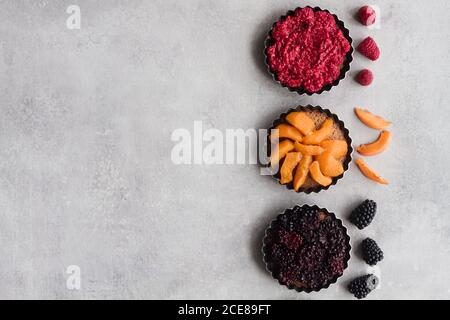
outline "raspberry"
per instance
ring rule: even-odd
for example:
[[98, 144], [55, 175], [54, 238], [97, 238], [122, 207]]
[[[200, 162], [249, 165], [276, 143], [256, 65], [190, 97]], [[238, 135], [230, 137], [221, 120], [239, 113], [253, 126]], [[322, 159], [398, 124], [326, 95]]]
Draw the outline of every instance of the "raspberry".
[[380, 55], [380, 50], [377, 45], [374, 39], [370, 37], [368, 37], [362, 41], [357, 48], [358, 51], [365, 56], [371, 60], [374, 61], [378, 59]]
[[358, 12], [359, 20], [363, 25], [368, 26], [369, 26], [375, 23], [376, 19], [376, 13], [374, 9], [372, 7], [368, 6], [362, 6]]
[[300, 245], [302, 244], [303, 238], [298, 234], [294, 232], [289, 232], [284, 230], [280, 230], [279, 234], [280, 240], [280, 242], [286, 246], [289, 250], [293, 251], [297, 250]]
[[369, 86], [373, 81], [373, 74], [370, 70], [366, 69], [363, 69], [363, 70], [359, 72], [356, 79], [358, 83], [362, 85], [363, 86]]

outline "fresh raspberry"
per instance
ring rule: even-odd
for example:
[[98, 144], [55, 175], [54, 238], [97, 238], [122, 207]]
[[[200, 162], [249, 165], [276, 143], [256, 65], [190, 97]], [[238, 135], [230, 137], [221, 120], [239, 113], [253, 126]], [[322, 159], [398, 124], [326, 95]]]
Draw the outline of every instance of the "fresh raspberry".
[[373, 81], [373, 74], [370, 70], [366, 69], [360, 71], [357, 76], [357, 82], [363, 86], [369, 86]]
[[370, 37], [368, 37], [360, 43], [357, 49], [362, 54], [371, 60], [374, 61], [378, 59], [380, 55], [380, 50], [377, 45], [374, 39]]
[[362, 7], [361, 7], [358, 13], [359, 20], [363, 25], [368, 26], [369, 26], [375, 23], [376, 19], [376, 13], [374, 9], [372, 7], [368, 6], [364, 6]]

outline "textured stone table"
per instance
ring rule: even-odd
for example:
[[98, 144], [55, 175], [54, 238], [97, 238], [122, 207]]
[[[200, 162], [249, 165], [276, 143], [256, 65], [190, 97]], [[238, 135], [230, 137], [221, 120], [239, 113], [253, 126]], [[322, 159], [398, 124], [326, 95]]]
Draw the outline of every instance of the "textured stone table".
[[[260, 251], [261, 238], [267, 223], [286, 207], [306, 203], [326, 207], [345, 220], [355, 246], [364, 236], [374, 237], [385, 251], [385, 260], [380, 264], [381, 286], [369, 298], [450, 298], [450, 261], [449, 140], [450, 96], [449, 83], [450, 26], [448, 1], [374, 1], [382, 11], [381, 29], [367, 30], [352, 18], [363, 1], [241, 1], [235, 0], [141, 1], [75, 1], [81, 9], [81, 30], [68, 30], [66, 23], [69, 1], [0, 1], [0, 5], [0, 298], [172, 298], [350, 299], [344, 284], [367, 269], [355, 250], [349, 267], [339, 282], [323, 292], [308, 295], [289, 291], [276, 283], [263, 268]], [[366, 180], [353, 164], [343, 180], [329, 191], [309, 196], [286, 191], [269, 177], [260, 176], [256, 165], [174, 165], [171, 161], [171, 133], [178, 128], [192, 130], [195, 119], [208, 128], [265, 128], [286, 108], [310, 103], [330, 108], [346, 122], [356, 145], [375, 138], [378, 134], [362, 125], [353, 115], [354, 106], [367, 107], [393, 121], [394, 142], [388, 152], [367, 161], [392, 182], [387, 188]], [[375, 38], [383, 51], [380, 60], [373, 63], [356, 53], [350, 75], [335, 89], [319, 96], [300, 97], [274, 83], [264, 69], [262, 51], [264, 36], [275, 19], [293, 7], [315, 3], [336, 13], [347, 24], [356, 43], [369, 34]], [[363, 232], [348, 224], [349, 210], [366, 197], [378, 201], [379, 213], [373, 224]], [[376, 79], [371, 88], [362, 88], [351, 79], [363, 66], [373, 69]], [[81, 290], [68, 290], [66, 268], [73, 264], [81, 270]]]

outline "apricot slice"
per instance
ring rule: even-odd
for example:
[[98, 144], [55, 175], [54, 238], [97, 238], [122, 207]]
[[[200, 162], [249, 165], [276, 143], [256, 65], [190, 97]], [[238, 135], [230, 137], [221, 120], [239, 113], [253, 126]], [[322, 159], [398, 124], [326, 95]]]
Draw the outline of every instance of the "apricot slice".
[[388, 131], [382, 131], [379, 136], [377, 140], [373, 142], [368, 144], [364, 144], [358, 147], [357, 150], [359, 153], [365, 156], [372, 156], [380, 153], [384, 151], [389, 146], [391, 139], [391, 133]]
[[296, 141], [301, 142], [302, 140], [302, 135], [299, 130], [292, 126], [287, 124], [279, 124], [275, 129], [273, 134], [271, 134], [270, 139], [276, 138], [280, 139], [281, 138], [287, 138]]
[[271, 160], [270, 158], [271, 166], [272, 168], [278, 165], [280, 160], [286, 156], [286, 154], [294, 149], [294, 144], [292, 141], [288, 140], [284, 140], [277, 145], [271, 155]]
[[319, 144], [329, 136], [332, 131], [333, 121], [332, 119], [326, 119], [324, 123], [322, 124], [321, 128], [305, 136], [304, 137], [302, 142], [305, 144], [309, 144], [309, 145], [313, 144], [317, 145]]
[[328, 177], [323, 175], [320, 169], [320, 166], [318, 161], [314, 161], [310, 166], [310, 170], [311, 176], [316, 182], [323, 186], [329, 186], [332, 182], [332, 178]]
[[355, 113], [359, 120], [369, 127], [374, 129], [383, 130], [387, 128], [387, 127], [392, 123], [388, 121], [379, 116], [373, 114], [367, 110], [366, 110], [359, 108], [355, 108]]
[[324, 152], [324, 148], [323, 148], [319, 146], [310, 145], [306, 145], [296, 142], [295, 145], [295, 150], [301, 153], [303, 154], [301, 155], [309, 155], [313, 156], [315, 155], [319, 155]]
[[343, 174], [344, 170], [342, 163], [334, 158], [331, 154], [331, 153], [327, 151], [318, 156], [316, 156], [316, 160], [317, 160], [320, 166], [320, 169], [323, 174], [330, 177], [335, 177], [339, 176]]
[[313, 160], [312, 156], [308, 155], [303, 155], [298, 166], [297, 165], [296, 171], [294, 177], [293, 186], [295, 191], [298, 191], [305, 182], [309, 172], [309, 168]]
[[364, 175], [368, 178], [378, 183], [387, 185], [389, 182], [383, 178], [377, 173], [367, 165], [363, 159], [359, 158], [355, 162], [362, 173]]
[[315, 129], [315, 125], [313, 120], [304, 112], [292, 112], [286, 116], [286, 120], [292, 125], [299, 130], [302, 134], [306, 135], [313, 131]]
[[289, 152], [286, 156], [283, 164], [280, 171], [280, 175], [281, 177], [280, 182], [281, 184], [285, 184], [290, 183], [293, 179], [293, 171], [300, 161], [302, 157], [301, 153], [297, 152]]
[[326, 150], [326, 151], [332, 153], [330, 154], [336, 158], [339, 158], [344, 156], [347, 154], [348, 150], [348, 146], [346, 141], [344, 140], [325, 140], [320, 143], [320, 146]]

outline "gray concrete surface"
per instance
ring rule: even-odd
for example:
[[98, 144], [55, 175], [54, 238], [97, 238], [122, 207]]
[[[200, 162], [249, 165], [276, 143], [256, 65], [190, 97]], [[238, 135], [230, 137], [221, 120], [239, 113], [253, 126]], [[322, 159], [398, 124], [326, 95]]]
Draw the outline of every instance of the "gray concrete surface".
[[[64, 299], [143, 298], [351, 299], [344, 286], [353, 277], [367, 271], [354, 249], [350, 266], [338, 283], [324, 291], [307, 295], [292, 292], [277, 284], [261, 266], [260, 240], [267, 223], [283, 209], [298, 203], [314, 203], [332, 210], [345, 220], [355, 247], [364, 236], [374, 237], [385, 251], [385, 260], [380, 264], [381, 286], [370, 299], [450, 299], [450, 265], [449, 142], [450, 96], [449, 83], [450, 25], [448, 0], [420, 1], [372, 1], [382, 9], [381, 29], [368, 31], [352, 18], [362, 1], [263, 1], [259, 0], [63, 1], [2, 1], [0, 8], [0, 298]], [[202, 120], [205, 126], [217, 128], [265, 128], [286, 108], [309, 103], [330, 108], [346, 122], [356, 145], [375, 138], [378, 133], [363, 126], [353, 115], [353, 106], [367, 107], [393, 121], [394, 142], [388, 152], [367, 161], [392, 182], [388, 187], [379, 186], [363, 178], [354, 165], [336, 187], [317, 195], [302, 195], [287, 191], [268, 177], [260, 176], [255, 165], [174, 165], [171, 161], [171, 134], [177, 127], [192, 130], [194, 120]], [[335, 12], [346, 22], [356, 42], [371, 34], [382, 48], [382, 59], [373, 63], [356, 53], [350, 76], [331, 92], [307, 98], [292, 94], [272, 81], [263, 67], [262, 44], [269, 26], [284, 12], [299, 5], [316, 3]], [[379, 202], [379, 213], [374, 223], [362, 233], [346, 221], [352, 207], [367, 197]], [[374, 70], [376, 79], [371, 88], [362, 88], [351, 79], [356, 71], [366, 66]], [[81, 9], [81, 30], [66, 29], [66, 7], [77, 3]], [[81, 268], [81, 290], [68, 290], [66, 269], [71, 264]]]

